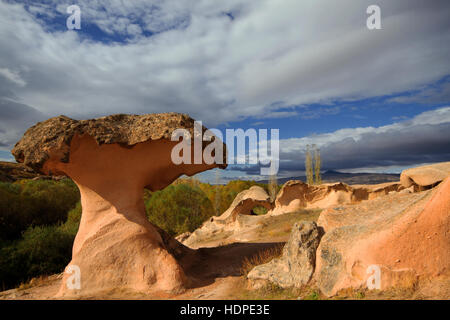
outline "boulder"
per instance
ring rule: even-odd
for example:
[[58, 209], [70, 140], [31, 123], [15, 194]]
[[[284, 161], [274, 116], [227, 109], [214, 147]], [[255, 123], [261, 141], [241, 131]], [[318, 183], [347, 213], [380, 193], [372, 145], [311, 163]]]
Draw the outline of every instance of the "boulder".
[[443, 162], [436, 164], [413, 168], [402, 171], [400, 178], [400, 181], [405, 188], [413, 186], [421, 190], [432, 187], [444, 180], [444, 179], [450, 175], [450, 162]]
[[190, 247], [195, 247], [198, 243], [220, 234], [230, 236], [244, 229], [251, 229], [258, 226], [258, 222], [262, 220], [264, 216], [258, 216], [252, 215], [252, 209], [258, 206], [262, 206], [270, 210], [274, 207], [270, 201], [270, 197], [264, 189], [258, 186], [252, 186], [252, 187], [239, 193], [233, 201], [229, 208], [221, 215], [212, 217], [208, 220], [199, 228], [193, 232], [188, 236], [183, 238], [182, 243]]
[[247, 278], [253, 281], [269, 281], [275, 283], [280, 286], [285, 288], [290, 287], [301, 287], [309, 282], [314, 272], [316, 256], [316, 250], [319, 244], [323, 231], [317, 226], [315, 222], [300, 222], [294, 224], [289, 240], [283, 249], [283, 253], [280, 258], [276, 258], [265, 264], [257, 266], [250, 271]]
[[[172, 133], [177, 129], [185, 129], [193, 137], [196, 133], [193, 119], [183, 114], [166, 113], [143, 115], [115, 115], [94, 119], [77, 121], [64, 116], [55, 117], [35, 125], [26, 131], [23, 137], [15, 146], [12, 152], [18, 162], [22, 162], [37, 171], [49, 175], [65, 175], [71, 177], [80, 189], [82, 213], [79, 229], [74, 242], [71, 260], [66, 271], [79, 269], [81, 284], [79, 288], [66, 285], [73, 278], [71, 273], [65, 272], [58, 296], [89, 295], [111, 290], [128, 290], [148, 293], [154, 291], [174, 292], [182, 290], [188, 284], [188, 280], [178, 260], [190, 250], [148, 221], [143, 200], [143, 189], [147, 188], [153, 191], [162, 189], [183, 174], [190, 175], [217, 167], [226, 168], [226, 162], [218, 163], [174, 164], [171, 157], [172, 150], [180, 142], [171, 140]], [[201, 143], [203, 148], [216, 141], [224, 147], [222, 142], [215, 137], [213, 141]], [[190, 150], [193, 155], [194, 148], [192, 144]]]
[[324, 294], [332, 296], [342, 289], [365, 287], [374, 268], [379, 268], [381, 275], [380, 288], [384, 290], [393, 287], [412, 287], [420, 280], [441, 277], [450, 278], [450, 189], [450, 178], [448, 178], [436, 188], [418, 193], [406, 193], [392, 194], [356, 205], [346, 205], [322, 211], [317, 224], [325, 229], [325, 233], [317, 251], [315, 278], [319, 287]]
[[351, 187], [342, 183], [338, 183], [317, 185], [309, 185], [299, 180], [292, 180], [287, 182], [286, 182], [280, 190], [275, 200], [275, 208], [269, 213], [272, 215], [276, 215], [284, 213], [291, 212], [306, 208], [321, 208], [342, 203], [350, 203], [352, 195]]
[[253, 186], [239, 193], [233, 201], [229, 208], [219, 217], [213, 217], [214, 220], [220, 220], [225, 221], [229, 220], [230, 222], [235, 221], [238, 215], [247, 215], [251, 214], [253, 208], [257, 206], [261, 206], [271, 210], [273, 206], [270, 201], [270, 197], [267, 193], [262, 187], [257, 186]]

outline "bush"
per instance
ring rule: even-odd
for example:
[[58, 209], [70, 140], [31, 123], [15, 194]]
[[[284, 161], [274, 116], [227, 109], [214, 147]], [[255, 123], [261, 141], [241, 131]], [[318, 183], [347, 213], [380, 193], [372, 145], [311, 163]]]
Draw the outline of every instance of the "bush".
[[146, 202], [146, 208], [149, 221], [161, 228], [173, 236], [188, 231], [192, 232], [202, 224], [205, 220], [214, 215], [214, 209], [211, 202], [199, 187], [193, 186], [186, 184], [179, 184], [175, 185], [171, 185], [163, 190], [152, 193], [151, 197]]
[[77, 224], [66, 222], [65, 224], [49, 226], [41, 226], [29, 227], [23, 234], [23, 238], [9, 243], [3, 242], [0, 251], [0, 283], [3, 289], [16, 286], [22, 282], [41, 275], [50, 275], [56, 273], [62, 272], [71, 259], [72, 247], [75, 236], [78, 228]]
[[41, 226], [31, 227], [24, 232], [22, 240], [17, 244], [18, 253], [24, 257], [24, 261], [27, 268], [27, 277], [29, 278], [44, 274], [51, 274], [61, 272], [71, 259], [72, 247], [75, 235], [63, 228], [63, 224], [58, 226]]
[[204, 183], [199, 183], [200, 188], [206, 195], [210, 200], [214, 207], [215, 215], [219, 215], [226, 211], [229, 207], [237, 195], [239, 193], [255, 185], [257, 185], [263, 188], [268, 192], [268, 185], [259, 183], [252, 181], [248, 181], [234, 180], [225, 185], [212, 185]]
[[0, 239], [7, 240], [13, 240], [19, 238], [22, 232], [30, 226], [50, 225], [60, 223], [66, 221], [68, 211], [73, 208], [80, 198], [78, 189], [74, 183], [69, 179], [65, 179], [61, 181], [43, 180], [34, 181], [30, 180], [24, 180], [14, 183], [0, 183]]

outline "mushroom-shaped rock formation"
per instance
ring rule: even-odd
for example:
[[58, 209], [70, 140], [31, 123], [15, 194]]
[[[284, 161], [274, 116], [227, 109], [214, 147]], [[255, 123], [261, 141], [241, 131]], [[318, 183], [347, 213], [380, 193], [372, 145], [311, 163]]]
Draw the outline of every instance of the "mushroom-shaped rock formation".
[[407, 188], [413, 186], [416, 191], [424, 190], [429, 189], [433, 187], [442, 181], [450, 175], [450, 162], [443, 162], [441, 163], [413, 168], [402, 171], [400, 178], [402, 185]]
[[379, 266], [380, 286], [382, 290], [393, 287], [412, 287], [420, 280], [450, 279], [450, 178], [448, 178], [436, 188], [418, 193], [402, 193], [389, 195], [356, 205], [347, 205], [322, 211], [317, 224], [324, 228], [325, 232], [317, 251], [315, 278], [321, 291], [328, 295], [335, 295], [340, 289], [364, 287], [375, 271], [374, 266]]
[[[23, 163], [44, 174], [68, 175], [78, 185], [81, 195], [82, 215], [78, 232], [75, 238], [70, 266], [78, 267], [80, 272], [80, 288], [66, 285], [72, 279], [70, 274], [65, 273], [59, 295], [86, 294], [114, 289], [147, 292], [163, 291], [172, 292], [183, 289], [187, 282], [184, 272], [176, 258], [188, 249], [177, 242], [147, 220], [143, 199], [143, 189], [158, 190], [164, 188], [181, 175], [190, 175], [216, 167], [226, 168], [224, 151], [222, 164], [206, 164], [203, 160], [197, 164], [173, 164], [171, 157], [172, 149], [180, 142], [171, 140], [172, 132], [177, 129], [186, 129], [192, 136], [200, 134], [194, 129], [194, 120], [187, 115], [174, 113], [141, 115], [114, 115], [96, 119], [77, 121], [64, 116], [55, 117], [35, 125], [28, 130], [12, 151], [17, 161]], [[224, 144], [215, 137], [214, 141], [201, 143], [202, 150], [210, 143], [219, 143], [225, 152]]]

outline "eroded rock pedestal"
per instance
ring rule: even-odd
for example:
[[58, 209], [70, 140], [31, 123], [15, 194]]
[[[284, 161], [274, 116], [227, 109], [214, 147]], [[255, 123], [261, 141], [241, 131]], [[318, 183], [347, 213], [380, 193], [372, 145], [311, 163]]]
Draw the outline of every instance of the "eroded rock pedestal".
[[68, 266], [77, 266], [81, 273], [81, 286], [79, 290], [66, 285], [70, 274], [64, 276], [59, 295], [69, 295], [80, 294], [87, 295], [114, 290], [128, 290], [148, 293], [154, 291], [176, 292], [182, 290], [189, 282], [176, 258], [187, 253], [189, 249], [167, 236], [163, 231], [148, 222], [142, 197], [144, 187], [154, 191], [163, 188], [183, 174], [191, 175], [215, 167], [223, 167], [227, 165], [207, 164], [190, 164], [174, 165], [171, 159], [171, 150], [177, 142], [170, 141], [171, 132], [178, 128], [185, 128], [192, 133], [193, 120], [186, 115], [174, 114], [155, 114], [142, 116], [117, 115], [93, 120], [77, 121], [64, 117], [52, 118], [29, 129], [13, 151], [16, 159], [46, 174], [63, 174], [71, 177], [80, 189], [83, 210], [79, 230], [76, 236], [73, 248], [72, 259]]

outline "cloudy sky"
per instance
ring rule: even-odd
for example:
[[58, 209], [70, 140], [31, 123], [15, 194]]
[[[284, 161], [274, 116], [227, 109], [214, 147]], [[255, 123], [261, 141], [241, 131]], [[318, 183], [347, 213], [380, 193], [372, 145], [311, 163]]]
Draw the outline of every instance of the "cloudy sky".
[[[55, 1], [22, 1], [0, 0], [0, 159], [11, 160], [10, 149], [28, 127], [37, 121], [62, 114], [81, 120], [116, 113], [184, 112], [203, 122], [206, 126], [220, 129], [233, 128], [280, 128], [280, 176], [300, 175], [304, 169], [304, 151], [307, 144], [317, 144], [321, 149], [323, 168], [347, 171], [398, 172], [404, 168], [421, 164], [450, 160], [450, 7], [448, 0], [347, 1], [323, 0], [226, 0], [105, 1], [101, 0]], [[373, 3], [381, 8], [381, 30], [368, 30], [366, 8]], [[259, 168], [246, 166], [229, 168], [223, 177], [259, 178]], [[81, 10], [81, 30], [67, 30], [67, 6], [77, 4]]]

